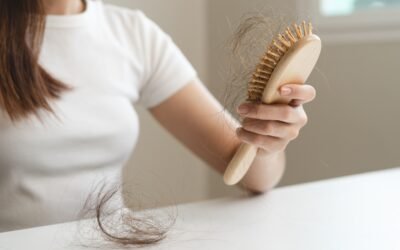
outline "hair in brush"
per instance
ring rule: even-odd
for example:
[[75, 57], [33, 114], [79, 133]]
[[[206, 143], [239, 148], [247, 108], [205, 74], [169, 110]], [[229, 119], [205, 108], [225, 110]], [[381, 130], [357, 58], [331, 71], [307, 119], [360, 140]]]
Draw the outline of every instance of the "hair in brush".
[[250, 79], [252, 79], [256, 67], [260, 62], [260, 55], [265, 54], [265, 45], [269, 43], [275, 36], [275, 35], [286, 27], [282, 25], [288, 22], [284, 16], [274, 14], [271, 10], [266, 13], [254, 12], [250, 12], [244, 15], [238, 22], [229, 39], [226, 44], [226, 50], [224, 54], [227, 59], [225, 73], [223, 77], [226, 81], [225, 88], [222, 100], [224, 107], [234, 115], [236, 115], [235, 109], [239, 104], [248, 99], [247, 90]]
[[[247, 101], [255, 103], [276, 104], [288, 104], [292, 101], [286, 97], [282, 97], [279, 92], [281, 86], [288, 83], [297, 84], [303, 84], [307, 79], [311, 73], [319, 57], [321, 49], [321, 39], [312, 33], [312, 25], [303, 21], [301, 25], [293, 24], [293, 27], [287, 27], [284, 32], [278, 34], [275, 39], [270, 42], [265, 52], [263, 52], [262, 56], [252, 73], [251, 79], [248, 83], [247, 90]], [[231, 160], [226, 169], [224, 175], [224, 182], [228, 185], [233, 185], [238, 183], [246, 174], [257, 154], [258, 148], [252, 144], [242, 143]]]
[[287, 27], [284, 33], [278, 34], [277, 38], [270, 44], [264, 55], [261, 59], [254, 72], [252, 78], [248, 84], [247, 91], [247, 101], [251, 102], [258, 103], [262, 102], [262, 98], [264, 91], [273, 72], [280, 60], [290, 48], [303, 38], [308, 35], [313, 35], [313, 27], [311, 23], [307, 24], [304, 20], [301, 25], [302, 26], [295, 24], [291, 27]]

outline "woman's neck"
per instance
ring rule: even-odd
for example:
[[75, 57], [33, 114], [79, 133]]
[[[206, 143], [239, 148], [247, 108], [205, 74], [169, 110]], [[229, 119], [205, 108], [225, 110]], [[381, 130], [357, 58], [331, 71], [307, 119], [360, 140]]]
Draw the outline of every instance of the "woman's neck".
[[80, 13], [84, 11], [85, 7], [84, 0], [42, 0], [43, 2], [46, 14], [51, 15], [71, 15]]

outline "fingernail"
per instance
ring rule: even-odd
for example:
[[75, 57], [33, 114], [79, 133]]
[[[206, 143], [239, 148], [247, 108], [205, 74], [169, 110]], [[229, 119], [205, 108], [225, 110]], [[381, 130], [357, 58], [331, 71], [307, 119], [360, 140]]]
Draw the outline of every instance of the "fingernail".
[[292, 89], [288, 87], [285, 87], [281, 88], [281, 95], [286, 96], [291, 94], [292, 93]]
[[237, 111], [238, 111], [239, 114], [246, 114], [250, 111], [250, 107], [246, 104], [243, 104], [239, 106]]

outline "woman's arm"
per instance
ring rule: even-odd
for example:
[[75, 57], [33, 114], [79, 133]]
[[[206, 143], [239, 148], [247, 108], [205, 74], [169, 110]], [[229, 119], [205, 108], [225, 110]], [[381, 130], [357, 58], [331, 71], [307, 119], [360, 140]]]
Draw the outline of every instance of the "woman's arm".
[[316, 91], [310, 86], [288, 85], [296, 96], [294, 105], [241, 105], [241, 114], [244, 118], [243, 128], [240, 128], [240, 124], [232, 117], [199, 81], [193, 81], [167, 100], [151, 109], [151, 113], [163, 126], [192, 151], [219, 172], [223, 173], [233, 155], [242, 141], [257, 145], [260, 149], [253, 164], [241, 183], [243, 187], [254, 192], [264, 192], [274, 187], [282, 177], [285, 165], [284, 151], [289, 141], [297, 137], [299, 129], [304, 126], [307, 118], [301, 104], [313, 100]]

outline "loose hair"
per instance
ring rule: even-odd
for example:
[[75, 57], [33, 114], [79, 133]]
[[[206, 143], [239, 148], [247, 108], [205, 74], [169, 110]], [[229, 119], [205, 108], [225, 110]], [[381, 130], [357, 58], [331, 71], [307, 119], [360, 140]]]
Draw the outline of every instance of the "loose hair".
[[[67, 85], [50, 75], [39, 63], [39, 55], [43, 39], [46, 19], [44, 5], [42, 0], [0, 0], [0, 110], [4, 111], [12, 121], [18, 121], [34, 115], [40, 118], [39, 110], [44, 110], [54, 114], [50, 100], [59, 98], [63, 92], [70, 89]], [[94, 214], [99, 229], [107, 241], [117, 244], [142, 246], [157, 243], [164, 238], [168, 228], [159, 228], [150, 221], [128, 215], [124, 217], [124, 221], [117, 221], [119, 227], [127, 229], [123, 231], [111, 230], [106, 222], [109, 216], [105, 211], [106, 205], [115, 194], [115, 190], [106, 191], [102, 190], [97, 198], [97, 202], [93, 208]]]
[[0, 108], [14, 121], [27, 117], [32, 114], [39, 116], [38, 111], [42, 109], [54, 113], [49, 100], [59, 98], [62, 92], [69, 89], [67, 85], [50, 75], [43, 67], [39, 65], [39, 58], [40, 50], [44, 34], [45, 22], [45, 12], [42, 0], [0, 0]]
[[[134, 190], [131, 182], [122, 184], [112, 183], [105, 180], [100, 180], [91, 191], [83, 207], [79, 217], [83, 219], [92, 218], [89, 223], [78, 223], [78, 229], [80, 233], [78, 240], [79, 245], [94, 247], [101, 246], [113, 249], [119, 247], [143, 247], [151, 245], [156, 245], [166, 238], [169, 231], [175, 224], [177, 216], [177, 212], [174, 207], [158, 210], [142, 211], [138, 212], [130, 206], [129, 208], [125, 207], [126, 202], [132, 203], [131, 199], [135, 199], [135, 209], [138, 204], [136, 195], [132, 194], [130, 190]], [[138, 210], [144, 209], [139, 206]]]
[[225, 90], [222, 97], [222, 101], [226, 110], [231, 111], [232, 114], [236, 114], [235, 110], [238, 105], [247, 100], [247, 93], [248, 83], [252, 77], [255, 69], [260, 60], [260, 56], [264, 54], [267, 47], [272, 41], [276, 34], [277, 34], [294, 18], [285, 16], [281, 13], [276, 13], [271, 9], [266, 7], [261, 10], [246, 13], [234, 24], [234, 28], [229, 38], [225, 43], [227, 59], [227, 68], [224, 77], [226, 82], [225, 86]]
[[[0, 0], [0, 109], [6, 113], [12, 121], [17, 121], [32, 115], [40, 116], [38, 111], [43, 110], [54, 113], [50, 101], [59, 98], [63, 92], [71, 89], [68, 85], [50, 75], [39, 63], [39, 55], [44, 35], [45, 23], [45, 10], [42, 0]], [[94, 217], [98, 229], [105, 240], [114, 244], [126, 246], [144, 246], [158, 243], [165, 238], [168, 230], [173, 224], [174, 220], [168, 224], [164, 224], [162, 220], [157, 221], [150, 217], [141, 217], [133, 216], [132, 211], [126, 210], [109, 210], [107, 206], [117, 193], [118, 189], [105, 190], [103, 186], [94, 198], [94, 203], [91, 203], [90, 196], [86, 205], [88, 209], [88, 215]], [[232, 76], [233, 87], [236, 83], [243, 84], [249, 76], [252, 69], [253, 62], [257, 57], [253, 56], [260, 43], [259, 39], [254, 40], [253, 32], [261, 23], [261, 27], [269, 25], [269, 19], [261, 16], [255, 16], [245, 20], [233, 37], [232, 50], [234, 55], [239, 56], [237, 61], [242, 70], [235, 72]], [[243, 45], [251, 45], [247, 47]]]

